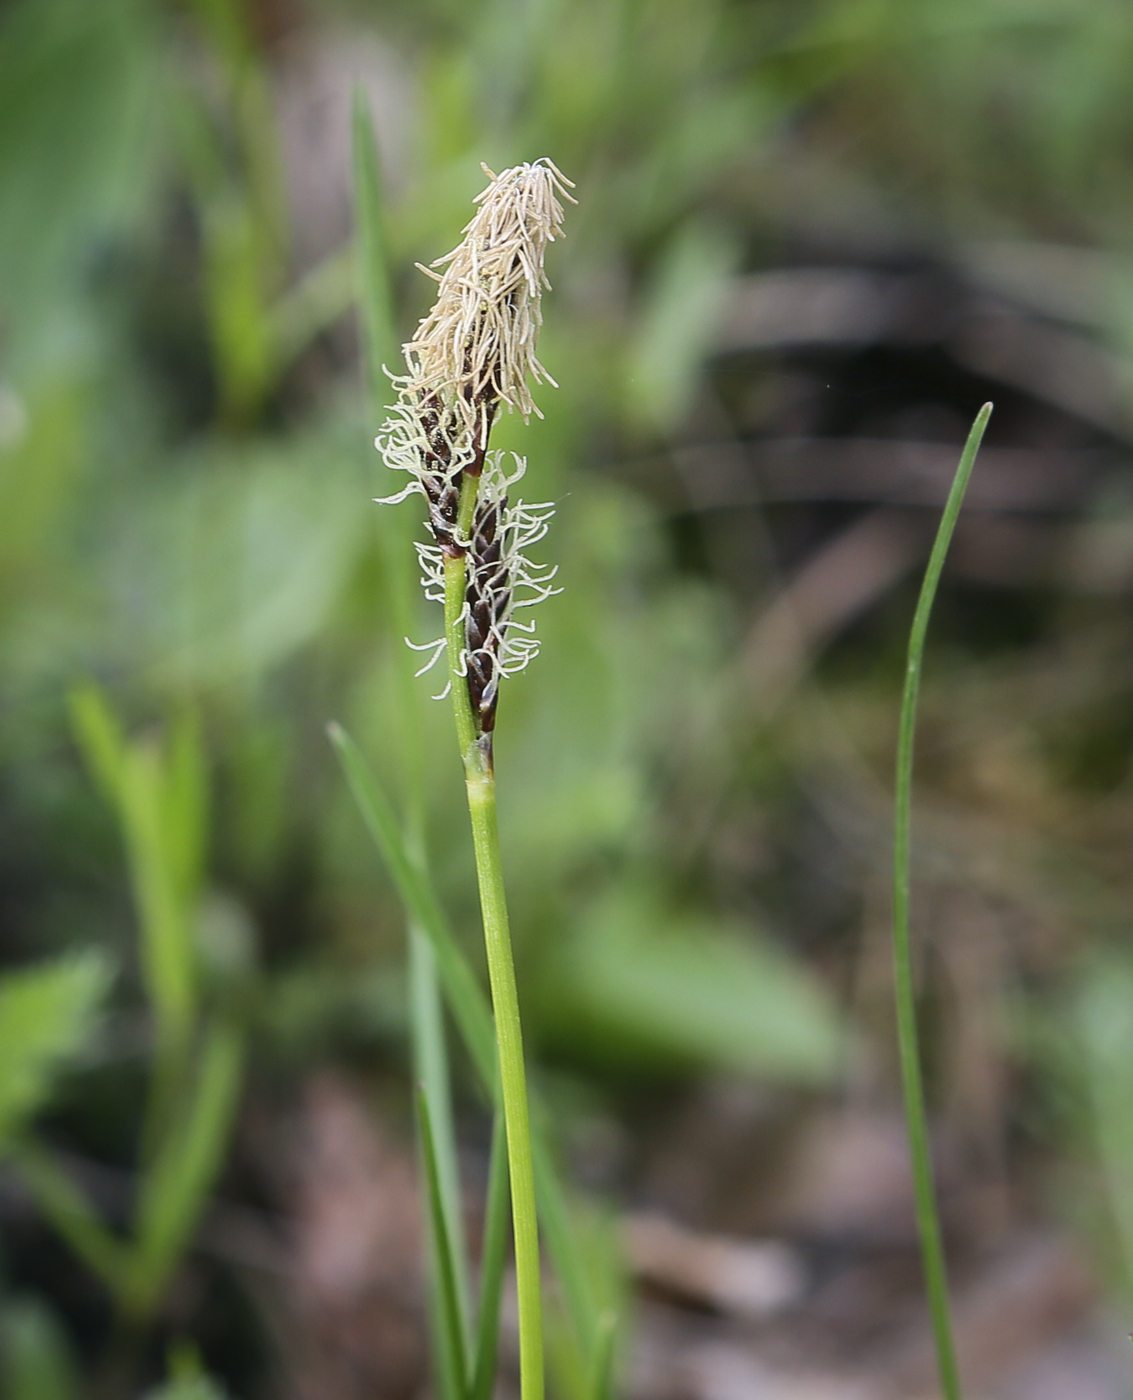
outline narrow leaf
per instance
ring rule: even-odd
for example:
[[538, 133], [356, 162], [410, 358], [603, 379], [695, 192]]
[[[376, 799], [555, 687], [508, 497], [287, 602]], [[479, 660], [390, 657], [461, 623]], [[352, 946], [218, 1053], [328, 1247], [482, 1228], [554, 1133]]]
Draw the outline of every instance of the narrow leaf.
[[8, 1148], [14, 1165], [43, 1213], [74, 1252], [106, 1285], [117, 1297], [121, 1297], [126, 1278], [128, 1260], [124, 1244], [104, 1226], [85, 1197], [68, 1175], [42, 1146], [30, 1139], [22, 1139]]
[[566, 1192], [560, 1180], [540, 1117], [537, 1100], [532, 1102], [532, 1153], [539, 1212], [546, 1245], [552, 1257], [577, 1344], [587, 1358], [593, 1356], [599, 1335], [599, 1313], [571, 1214]]
[[74, 688], [69, 694], [72, 728], [91, 774], [106, 799], [117, 808], [121, 798], [121, 779], [125, 740], [120, 723], [111, 710], [101, 690], [91, 682]]
[[[428, 880], [411, 859], [391, 807], [356, 744], [339, 724], [327, 727], [364, 821], [379, 849], [404, 905], [432, 940], [440, 976], [453, 1017], [484, 1088], [498, 1106], [499, 1099], [493, 1019], [487, 997], [456, 940]], [[578, 1343], [586, 1357], [592, 1357], [598, 1340], [599, 1312], [570, 1218], [570, 1210], [552, 1158], [535, 1093], [531, 1093], [532, 1148], [536, 1190], [548, 1248], [562, 1287]]]
[[129, 741], [100, 689], [89, 683], [70, 693], [72, 724], [92, 775], [121, 821], [136, 906], [141, 926], [141, 963], [147, 993], [154, 1010], [162, 1060], [176, 1058], [175, 1049], [184, 1046], [192, 1023], [196, 998], [196, 961], [188, 924], [189, 885], [199, 879], [204, 823], [204, 779], [199, 734], [195, 721], [187, 715], [175, 726], [168, 761], [156, 742], [148, 738]]
[[917, 705], [927, 629], [944, 562], [974, 463], [993, 406], [986, 404], [977, 415], [962, 453], [932, 549], [913, 620], [909, 643], [899, 730], [896, 773], [893, 895], [893, 941], [897, 1030], [918, 1225], [941, 1390], [946, 1400], [960, 1400], [961, 1391], [952, 1330], [945, 1256], [935, 1193], [920, 1057], [910, 942], [910, 835], [911, 789]]
[[617, 1315], [612, 1311], [606, 1311], [600, 1316], [592, 1364], [591, 1387], [590, 1391], [592, 1400], [613, 1400], [613, 1384], [618, 1326]]
[[490, 1400], [495, 1384], [498, 1347], [499, 1319], [509, 1236], [510, 1198], [505, 1128], [502, 1113], [497, 1112], [493, 1126], [481, 1264], [479, 1306], [472, 1382], [469, 1400]]
[[121, 807], [131, 875], [141, 928], [141, 964], [147, 992], [155, 1013], [161, 1058], [184, 1050], [193, 1023], [197, 991], [196, 955], [176, 871], [177, 862], [170, 849], [165, 819], [166, 785], [161, 753], [152, 742], [141, 740], [128, 745], [122, 766]]
[[364, 92], [356, 86], [353, 96], [353, 165], [359, 292], [368, 372], [373, 405], [376, 411], [389, 395], [389, 383], [383, 372], [383, 364], [396, 364], [398, 344], [390, 281], [380, 161], [369, 108]]
[[449, 1246], [460, 1332], [467, 1352], [469, 1321], [467, 1248], [460, 1204], [459, 1177], [443, 1011], [432, 944], [422, 930], [411, 921], [409, 933], [410, 1022], [417, 1079], [429, 1105], [433, 1153], [436, 1163], [440, 1207]]
[[[394, 391], [384, 367], [399, 368], [401, 357], [392, 289], [391, 266], [385, 224], [385, 204], [380, 161], [368, 102], [362, 88], [355, 88], [353, 103], [353, 165], [355, 212], [355, 259], [371, 411], [374, 424], [380, 423]], [[389, 638], [397, 648], [414, 629], [414, 604], [418, 600], [414, 540], [416, 525], [411, 513], [382, 511], [377, 525], [388, 610]], [[424, 847], [424, 747], [415, 691], [409, 667], [396, 666], [401, 725], [399, 750], [402, 804], [410, 850]]]
[[241, 1084], [244, 1042], [234, 1027], [218, 1020], [207, 1030], [194, 1093], [163, 1140], [155, 1162], [142, 1183], [136, 1224], [137, 1246], [130, 1283], [131, 1304], [143, 1316], [157, 1305], [166, 1281], [191, 1238], [224, 1157]]
[[327, 728], [364, 821], [379, 849], [403, 904], [429, 937], [436, 953], [438, 969], [452, 1013], [481, 1080], [493, 1095], [496, 1076], [496, 1055], [492, 1013], [486, 996], [451, 931], [427, 878], [411, 858], [390, 802], [382, 792], [353, 740], [338, 724], [332, 724]]
[[436, 1144], [427, 1093], [421, 1088], [417, 1096], [418, 1116], [427, 1176], [430, 1230], [433, 1247], [433, 1259], [440, 1303], [440, 1326], [438, 1330], [442, 1354], [442, 1375], [453, 1385], [457, 1395], [463, 1397], [467, 1392], [467, 1348], [458, 1293], [452, 1242], [448, 1228], [438, 1167]]

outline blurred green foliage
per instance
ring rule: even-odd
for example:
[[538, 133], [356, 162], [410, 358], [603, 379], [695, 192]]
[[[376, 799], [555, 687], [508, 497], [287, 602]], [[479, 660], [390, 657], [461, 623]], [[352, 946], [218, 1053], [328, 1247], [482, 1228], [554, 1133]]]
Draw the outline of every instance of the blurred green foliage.
[[0, 1091], [0, 1120], [15, 1167], [46, 1217], [112, 1295], [119, 1326], [133, 1331], [150, 1323], [162, 1303], [171, 1276], [195, 1230], [224, 1157], [241, 1086], [243, 1043], [233, 991], [246, 971], [249, 949], [231, 920], [220, 939], [210, 927], [202, 895], [207, 819], [207, 784], [199, 728], [190, 714], [180, 716], [165, 747], [150, 737], [128, 740], [99, 690], [89, 684], [72, 693], [74, 724], [92, 773], [115, 808], [124, 839], [139, 927], [138, 963], [151, 1021], [149, 1082], [140, 1113], [138, 1174], [132, 1228], [126, 1237], [107, 1226], [67, 1170], [33, 1134], [17, 1132], [48, 1096], [51, 1068], [87, 1040], [94, 1009], [106, 991], [106, 969], [96, 950], [46, 968], [12, 973], [0, 996], [0, 1040], [5, 1044], [5, 1088]]
[[52, 1311], [40, 1299], [16, 1298], [7, 1303], [0, 1315], [0, 1334], [3, 1338], [2, 1363], [0, 1370], [5, 1396], [13, 1400], [72, 1400], [80, 1393], [78, 1371], [66, 1334]]
[[95, 1018], [109, 985], [107, 962], [98, 949], [92, 949], [53, 963], [8, 973], [0, 984], [0, 1145], [9, 1141], [42, 1106], [50, 1095], [54, 1079], [68, 1061], [84, 1050], [95, 1028]]

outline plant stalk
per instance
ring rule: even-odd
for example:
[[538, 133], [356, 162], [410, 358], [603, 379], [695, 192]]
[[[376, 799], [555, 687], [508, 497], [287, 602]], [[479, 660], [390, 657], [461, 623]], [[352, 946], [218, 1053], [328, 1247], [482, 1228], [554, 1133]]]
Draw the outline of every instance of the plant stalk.
[[[543, 1400], [544, 1377], [540, 1263], [531, 1136], [520, 1016], [499, 841], [491, 734], [478, 736], [466, 678], [461, 672], [461, 656], [464, 646], [464, 609], [467, 560], [464, 553], [445, 559], [445, 628], [457, 733], [464, 769], [477, 872], [495, 1024], [500, 1082], [507, 1146], [512, 1206], [519, 1330], [521, 1400]], [[466, 473], [463, 479], [456, 534], [458, 539], [468, 540], [479, 483], [478, 477]]]
[[918, 1226], [941, 1388], [945, 1400], [962, 1400], [952, 1329], [946, 1266], [929, 1143], [923, 1078], [919, 1049], [910, 940], [910, 812], [916, 714], [927, 629], [942, 569], [977, 453], [993, 405], [985, 404], [973, 423], [944, 510], [920, 592], [909, 641], [897, 750], [895, 803], [893, 911], [893, 942], [897, 1031]]

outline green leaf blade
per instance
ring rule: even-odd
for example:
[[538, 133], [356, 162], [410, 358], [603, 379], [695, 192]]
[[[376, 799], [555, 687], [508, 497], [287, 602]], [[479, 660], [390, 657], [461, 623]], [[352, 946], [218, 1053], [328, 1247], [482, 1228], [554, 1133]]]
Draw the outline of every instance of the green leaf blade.
[[439, 1304], [439, 1324], [437, 1332], [440, 1377], [447, 1391], [462, 1400], [467, 1396], [468, 1376], [467, 1343], [458, 1286], [456, 1261], [445, 1208], [432, 1117], [427, 1093], [422, 1087], [417, 1094], [418, 1119], [426, 1169], [432, 1261]]
[[399, 349], [389, 271], [388, 241], [385, 230], [381, 165], [370, 112], [363, 90], [354, 88], [352, 117], [353, 163], [356, 228], [356, 249], [359, 291], [370, 390], [375, 412], [390, 394], [390, 384], [383, 371], [383, 364], [396, 365]]
[[946, 1400], [960, 1400], [961, 1388], [953, 1338], [944, 1247], [936, 1201], [919, 1046], [910, 936], [910, 851], [911, 795], [917, 703], [928, 626], [942, 570], [992, 405], [985, 404], [973, 423], [954, 478], [929, 559], [911, 629], [899, 727], [895, 788], [893, 891], [893, 938], [895, 998], [899, 1049], [918, 1223], [941, 1390]]
[[[498, 1108], [499, 1094], [493, 1020], [488, 1000], [462, 950], [456, 942], [440, 904], [422, 872], [414, 866], [392, 808], [356, 744], [341, 726], [333, 723], [327, 728], [364, 822], [385, 861], [387, 869], [409, 915], [417, 921], [433, 943], [442, 986], [457, 1028], [485, 1090]], [[564, 1294], [576, 1342], [585, 1358], [593, 1358], [602, 1342], [601, 1314], [571, 1220], [571, 1210], [554, 1162], [536, 1095], [532, 1095], [532, 1154], [539, 1213], [546, 1243]]]
[[330, 725], [328, 731], [365, 824], [382, 855], [402, 902], [430, 939], [436, 952], [438, 971], [451, 1009], [481, 1081], [491, 1090], [496, 1078], [495, 1042], [492, 1015], [486, 995], [454, 937], [427, 878], [412, 860], [390, 802], [378, 785], [356, 744], [339, 724]]
[[243, 1038], [233, 1025], [217, 1019], [206, 1032], [193, 1094], [164, 1136], [154, 1160], [142, 1183], [136, 1223], [136, 1245], [130, 1281], [130, 1301], [137, 1315], [148, 1316], [159, 1301], [167, 1279], [191, 1239], [224, 1158], [242, 1082]]
[[497, 1113], [493, 1127], [481, 1265], [479, 1303], [472, 1380], [468, 1400], [491, 1400], [496, 1377], [500, 1309], [509, 1235], [510, 1196], [505, 1132], [501, 1113]]

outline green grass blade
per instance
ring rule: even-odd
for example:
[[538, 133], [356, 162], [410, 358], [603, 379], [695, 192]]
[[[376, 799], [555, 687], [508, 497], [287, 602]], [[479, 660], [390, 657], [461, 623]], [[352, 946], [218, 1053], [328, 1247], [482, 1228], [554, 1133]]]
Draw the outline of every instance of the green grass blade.
[[151, 1159], [182, 1089], [199, 997], [199, 965], [189, 920], [201, 877], [205, 839], [207, 787], [199, 724], [188, 711], [174, 725], [169, 743], [164, 746], [149, 738], [129, 740], [99, 688], [90, 684], [74, 689], [70, 697], [73, 727], [92, 775], [111, 804], [120, 823], [139, 926], [139, 961], [155, 1027], [155, 1062], [142, 1137], [142, 1156]]
[[495, 1384], [498, 1347], [499, 1319], [509, 1234], [510, 1200], [505, 1130], [501, 1113], [497, 1112], [493, 1127], [480, 1276], [480, 1290], [473, 1372], [469, 1400], [490, 1400]]
[[[399, 368], [401, 357], [392, 289], [391, 266], [384, 217], [385, 204], [380, 160], [367, 99], [361, 88], [354, 88], [352, 120], [355, 238], [354, 257], [372, 416], [376, 426], [394, 392], [382, 365]], [[412, 542], [418, 521], [406, 512], [380, 512], [380, 537], [383, 583], [391, 639], [398, 648], [414, 628], [414, 604], [417, 599], [417, 561]], [[420, 851], [424, 865], [424, 748], [411, 668], [396, 666], [400, 712], [401, 795], [410, 852]]]
[[597, 1338], [592, 1361], [590, 1392], [592, 1400], [612, 1400], [615, 1356], [618, 1333], [618, 1319], [612, 1311], [606, 1311], [599, 1319]]
[[[352, 132], [355, 226], [354, 255], [371, 409], [375, 426], [384, 417], [384, 406], [394, 397], [391, 384], [382, 367], [387, 364], [396, 371], [402, 364], [392, 288], [391, 267], [384, 217], [385, 204], [380, 161], [367, 97], [358, 86], [353, 93]], [[418, 521], [402, 512], [381, 512], [381, 534], [384, 592], [388, 607], [391, 635], [398, 645], [413, 629], [417, 566], [412, 541]], [[423, 845], [422, 795], [424, 791], [421, 728], [410, 668], [397, 666], [402, 726], [403, 798], [411, 839]]]
[[117, 1298], [121, 1297], [125, 1286], [128, 1257], [124, 1244], [104, 1226], [85, 1197], [51, 1155], [33, 1139], [23, 1138], [6, 1149], [22, 1179], [28, 1187], [44, 1215], [74, 1252]]
[[130, 1304], [137, 1316], [147, 1316], [158, 1304], [166, 1281], [189, 1243], [224, 1157], [242, 1081], [243, 1038], [231, 1024], [216, 1020], [207, 1031], [193, 1095], [162, 1141], [157, 1156], [142, 1182], [137, 1215], [136, 1248], [130, 1279]]
[[98, 687], [86, 684], [70, 692], [73, 728], [89, 769], [120, 819], [142, 934], [141, 962], [147, 990], [154, 1012], [159, 1042], [166, 1046], [186, 1040], [193, 1020], [196, 994], [195, 955], [185, 915], [185, 883], [197, 878], [203, 846], [204, 782], [199, 735], [190, 716], [176, 727], [169, 759], [151, 740], [128, 741], [118, 720]]
[[554, 1260], [556, 1271], [577, 1341], [586, 1356], [592, 1354], [598, 1333], [598, 1315], [585, 1265], [570, 1218], [570, 1208], [541, 1125], [536, 1121], [533, 1133], [533, 1163], [539, 1207], [546, 1245]]
[[496, 1076], [495, 1043], [492, 1016], [486, 995], [454, 937], [426, 876], [412, 858], [390, 803], [382, 792], [353, 740], [338, 724], [331, 724], [327, 730], [340, 760], [364, 822], [379, 849], [403, 904], [429, 937], [436, 954], [438, 971], [453, 1015], [479, 1077], [493, 1095]]
[[410, 1021], [417, 1079], [429, 1105], [433, 1148], [436, 1164], [440, 1205], [451, 1252], [457, 1311], [466, 1353], [469, 1333], [468, 1268], [467, 1249], [460, 1201], [459, 1176], [448, 1061], [442, 1006], [433, 947], [425, 932], [412, 921], [409, 928]]
[[436, 1144], [427, 1091], [420, 1087], [417, 1097], [418, 1119], [427, 1175], [430, 1230], [434, 1268], [440, 1307], [438, 1338], [441, 1355], [441, 1374], [446, 1390], [458, 1397], [466, 1397], [468, 1371], [467, 1346], [458, 1288], [454, 1254], [443, 1198]]
[[174, 1047], [183, 1050], [193, 1025], [197, 991], [196, 958], [168, 837], [165, 809], [167, 787], [161, 753], [150, 743], [145, 741], [128, 745], [122, 771], [122, 819], [141, 930], [141, 959], [147, 993], [154, 1011], [160, 1056]]
[[125, 736], [117, 717], [110, 708], [101, 690], [91, 682], [73, 688], [68, 695], [72, 729], [89, 771], [107, 801], [117, 809], [121, 801], [122, 768], [125, 750]]
[[928, 563], [911, 629], [898, 738], [895, 797], [893, 928], [896, 1012], [905, 1108], [915, 1189], [916, 1209], [941, 1388], [946, 1400], [960, 1400], [961, 1390], [953, 1340], [944, 1249], [935, 1193], [918, 1038], [910, 940], [910, 811], [916, 713], [927, 630], [942, 569], [976, 456], [993, 406], [986, 404], [977, 415], [960, 460]]
[[[380, 851], [399, 894], [411, 917], [418, 921], [433, 943], [441, 982], [456, 1025], [486, 1092], [499, 1104], [493, 1019], [487, 997], [453, 934], [425, 874], [414, 863], [392, 809], [356, 744], [340, 725], [327, 727], [364, 821]], [[599, 1312], [570, 1216], [570, 1209], [549, 1147], [536, 1096], [532, 1096], [532, 1148], [537, 1197], [547, 1246], [563, 1291], [577, 1342], [585, 1356], [592, 1357], [599, 1342]]]
[[352, 117], [353, 163], [359, 293], [369, 383], [375, 415], [390, 395], [390, 384], [382, 369], [384, 363], [396, 371], [400, 356], [390, 281], [380, 161], [367, 99], [361, 88], [354, 88]]

